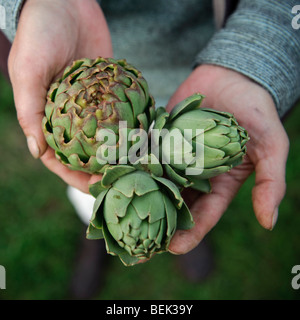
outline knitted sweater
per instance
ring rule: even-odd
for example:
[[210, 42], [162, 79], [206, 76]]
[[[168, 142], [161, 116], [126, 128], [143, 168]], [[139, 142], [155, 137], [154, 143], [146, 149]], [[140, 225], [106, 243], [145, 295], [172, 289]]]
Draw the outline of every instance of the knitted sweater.
[[[247, 76], [261, 85], [272, 95], [280, 116], [284, 115], [295, 103], [300, 98], [300, 31], [298, 27], [297, 6], [297, 0], [240, 0], [237, 7], [220, 29], [216, 28], [214, 21], [213, 2], [208, 0], [102, 0], [100, 4], [104, 12], [111, 32], [115, 58], [124, 58], [141, 70], [149, 84], [150, 90], [159, 104], [165, 104], [180, 84], [189, 74], [194, 66], [201, 64], [211, 64], [223, 66], [237, 71]], [[19, 16], [24, 0], [0, 0], [0, 27], [5, 24], [3, 31], [12, 42], [17, 29]], [[215, 9], [224, 6], [225, 0], [214, 0]]]

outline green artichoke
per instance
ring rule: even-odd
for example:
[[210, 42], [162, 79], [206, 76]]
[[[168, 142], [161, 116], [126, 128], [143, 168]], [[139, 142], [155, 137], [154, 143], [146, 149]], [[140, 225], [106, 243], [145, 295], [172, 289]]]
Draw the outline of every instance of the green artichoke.
[[[203, 98], [202, 94], [194, 94], [175, 106], [169, 115], [163, 106], [155, 110], [155, 101], [149, 93], [148, 86], [140, 71], [125, 61], [100, 57], [94, 60], [84, 59], [75, 61], [64, 72], [61, 78], [53, 83], [48, 92], [44, 118], [42, 124], [47, 143], [55, 150], [56, 157], [65, 165], [73, 170], [79, 170], [93, 174], [102, 173], [102, 180], [90, 186], [90, 192], [96, 199], [87, 232], [87, 239], [105, 239], [107, 253], [118, 256], [125, 265], [133, 265], [144, 259], [150, 259], [154, 254], [167, 251], [171, 240], [177, 229], [191, 229], [194, 224], [193, 218], [180, 193], [179, 188], [189, 187], [206, 192], [210, 191], [210, 178], [227, 171], [241, 163], [246, 151], [246, 143], [249, 139], [247, 131], [239, 125], [232, 114], [199, 107]], [[159, 136], [165, 130], [178, 135], [182, 138], [180, 144], [169, 144], [170, 148], [164, 148], [165, 136]], [[116, 150], [114, 165], [104, 163], [99, 160], [99, 151]], [[107, 132], [113, 133], [115, 140], [108, 143], [104, 138]], [[178, 154], [182, 156], [182, 162], [176, 162]], [[122, 160], [129, 160], [132, 165], [125, 165]], [[119, 128], [122, 121], [127, 123], [125, 127]], [[185, 136], [186, 129], [190, 130], [190, 134]], [[148, 143], [151, 137], [151, 151]], [[154, 155], [152, 147], [157, 146]], [[199, 155], [198, 148], [204, 151]], [[199, 159], [202, 166], [199, 172]], [[132, 138], [127, 140], [127, 133]], [[166, 157], [170, 162], [163, 162]]]
[[[169, 178], [179, 185], [185, 187], [189, 187], [206, 192], [210, 191], [210, 187], [209, 178], [216, 176], [229, 171], [235, 166], [239, 165], [242, 161], [246, 153], [246, 143], [249, 139], [248, 133], [245, 129], [238, 125], [237, 121], [233, 115], [227, 112], [222, 112], [206, 108], [200, 108], [201, 102], [205, 96], [198, 94], [194, 94], [176, 105], [169, 114], [162, 108], [158, 113], [154, 128], [158, 129], [159, 133], [162, 129], [166, 129], [171, 133], [176, 131], [176, 134], [180, 136], [183, 145], [180, 149], [178, 144], [170, 144], [168, 148], [162, 146], [165, 138], [163, 137], [161, 141], [155, 143], [160, 144], [160, 159]], [[190, 128], [190, 134], [187, 139], [183, 131]], [[196, 168], [196, 161], [201, 164], [202, 168]], [[197, 148], [203, 151], [197, 154], [196, 150]], [[164, 158], [169, 160], [169, 163], [163, 161]], [[179, 152], [181, 161], [178, 161], [178, 154]], [[199, 134], [196, 129], [202, 129]], [[186, 173], [187, 168], [191, 174]], [[202, 158], [198, 160], [197, 155]]]
[[[154, 100], [149, 93], [148, 86], [140, 71], [123, 60], [105, 59], [100, 57], [94, 60], [84, 59], [74, 61], [72, 65], [66, 68], [61, 78], [54, 82], [48, 91], [46, 107], [42, 125], [47, 142], [55, 151], [56, 157], [64, 164], [74, 170], [84, 171], [90, 173], [96, 173], [103, 168], [103, 164], [97, 160], [97, 151], [104, 142], [96, 138], [100, 129], [110, 130], [117, 135], [115, 146], [119, 148], [122, 140], [119, 135], [119, 121], [127, 121], [126, 129], [139, 128], [147, 131], [152, 121], [151, 118], [154, 113]], [[125, 148], [131, 148], [127, 141], [122, 142], [126, 144]], [[118, 161], [118, 151], [115, 157]]]
[[87, 232], [87, 239], [100, 239], [104, 238], [106, 245], [107, 252], [113, 255], [118, 255], [124, 265], [129, 266], [137, 263], [142, 259], [150, 259], [154, 253], [161, 253], [167, 251], [171, 239], [177, 229], [189, 229], [193, 227], [194, 223], [189, 210], [183, 200], [178, 189], [174, 183], [165, 178], [156, 176], [149, 172], [138, 170], [135, 166], [121, 165], [117, 165], [106, 167], [101, 181], [90, 186], [90, 193], [96, 198], [93, 212]]

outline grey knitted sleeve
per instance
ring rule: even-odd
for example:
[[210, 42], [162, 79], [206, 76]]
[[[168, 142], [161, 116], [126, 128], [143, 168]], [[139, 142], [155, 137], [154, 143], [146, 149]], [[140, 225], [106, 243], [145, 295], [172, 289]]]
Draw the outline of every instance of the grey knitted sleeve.
[[203, 64], [214, 64], [229, 68], [239, 72], [247, 76], [258, 83], [270, 92], [275, 102], [279, 115], [282, 116], [291, 108], [300, 96], [300, 29], [295, 29], [296, 15], [292, 12], [292, 8], [297, 4], [295, 0], [240, 0], [238, 8], [229, 18], [224, 28], [218, 31], [204, 49], [196, 58], [196, 65]]
[[0, 24], [1, 30], [11, 42], [12, 42], [15, 36], [17, 28], [17, 25], [20, 13], [22, 6], [25, 1], [26, 0], [0, 0]]

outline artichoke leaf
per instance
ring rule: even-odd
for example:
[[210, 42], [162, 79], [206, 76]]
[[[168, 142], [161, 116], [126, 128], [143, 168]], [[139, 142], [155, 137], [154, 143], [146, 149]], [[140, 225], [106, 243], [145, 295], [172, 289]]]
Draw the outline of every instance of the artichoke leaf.
[[[153, 174], [158, 177], [163, 175], [163, 168], [162, 166], [157, 159], [153, 154], [150, 154], [149, 157], [150, 160], [147, 165], [148, 172]], [[152, 160], [155, 159], [157, 160]]]
[[[204, 145], [203, 155], [204, 157], [204, 168], [210, 168], [222, 165], [229, 159], [229, 156], [226, 156], [226, 154], [223, 150], [209, 147], [209, 146]], [[201, 150], [202, 147], [203, 149], [203, 145], [200, 144], [200, 145], [195, 144], [197, 148]]]
[[166, 235], [169, 237], [171, 237], [174, 233], [176, 229], [177, 225], [177, 211], [176, 209], [169, 198], [168, 197], [164, 195], [163, 198], [166, 215], [167, 229]]
[[71, 64], [73, 65], [68, 66], [64, 71], [62, 78], [60, 81], [64, 80], [66, 78], [70, 75], [75, 71], [81, 67], [87, 60], [88, 59], [79, 59], [75, 61]]
[[[165, 245], [169, 246], [169, 242], [166, 244], [164, 240], [164, 237], [166, 233], [167, 223], [165, 219], [164, 219], [160, 221], [157, 221], [157, 225], [156, 236], [154, 240], [155, 245], [153, 247], [155, 250], [150, 250], [152, 249], [149, 245], [150, 253], [149, 258], [151, 258], [151, 257], [155, 251], [156, 250], [156, 252], [159, 253], [162, 251], [165, 251], [165, 249], [161, 248]], [[157, 250], [158, 248], [159, 250], [158, 252]]]
[[169, 116], [169, 113], [167, 112], [165, 107], [163, 106], [161, 106], [157, 108], [156, 108], [155, 112], [156, 116], [157, 119], [161, 114], [163, 114], [167, 113]]
[[166, 190], [170, 196], [172, 196], [176, 202], [176, 205], [179, 209], [182, 205], [183, 201], [183, 199], [178, 188], [173, 182], [168, 179], [161, 177], [157, 177], [153, 175], [151, 176], [162, 185]]
[[226, 164], [231, 165], [233, 167], [237, 166], [238, 165], [242, 164], [243, 161], [245, 156], [246, 151], [244, 150], [240, 150], [242, 151], [231, 158], [230, 159]]
[[139, 159], [134, 163], [131, 164], [138, 170], [145, 171], [153, 174], [156, 176], [162, 176], [163, 174], [163, 168], [161, 164], [157, 158], [154, 154], [150, 153], [145, 155], [140, 159]]
[[104, 191], [108, 191], [108, 189], [107, 188], [103, 186], [102, 181], [97, 181], [96, 183], [89, 185], [89, 192], [93, 197], [97, 198], [100, 194], [101, 193]]
[[181, 186], [186, 187], [186, 188], [191, 186], [192, 184], [190, 181], [190, 179], [186, 177], [181, 175], [174, 170], [170, 165], [166, 164], [164, 164], [164, 166], [166, 173], [171, 180], [177, 184]]
[[105, 186], [109, 186], [119, 178], [122, 176], [134, 171], [136, 171], [136, 170], [133, 166], [125, 165], [118, 165], [114, 166], [107, 166], [104, 172], [102, 179], [102, 185]]
[[161, 106], [156, 115], [156, 117], [153, 129], [158, 129], [159, 131], [165, 126], [168, 116], [169, 118], [169, 113], [163, 110]]
[[193, 228], [195, 224], [191, 213], [188, 207], [184, 201], [183, 204], [179, 211], [178, 210], [177, 219], [177, 229], [180, 230], [187, 230]]
[[160, 219], [153, 223], [149, 223], [148, 226], [148, 235], [147, 235], [149, 243], [148, 246], [154, 240], [158, 248], [161, 244], [161, 241], [165, 232], [165, 230], [161, 230], [161, 226], [165, 221], [165, 219]]
[[199, 175], [192, 175], [186, 176], [186, 177], [189, 181], [191, 185], [191, 188], [205, 193], [210, 193], [212, 189], [211, 188], [211, 184], [209, 180], [210, 179], [203, 179], [201, 174]]
[[193, 110], [199, 108], [204, 97], [204, 96], [199, 93], [196, 93], [192, 95], [180, 102], [176, 105], [174, 107], [170, 113], [169, 121], [176, 119], [175, 118], [191, 110]]
[[135, 196], [132, 201], [131, 204], [135, 209], [139, 218], [139, 219], [143, 220], [149, 217], [149, 222], [150, 224], [164, 218], [165, 215], [164, 210], [164, 204], [162, 194], [160, 191], [156, 190], [154, 191], [146, 194], [141, 197]]
[[130, 88], [125, 89], [125, 93], [132, 106], [133, 116], [136, 118], [139, 114], [143, 113], [145, 104], [146, 104], [146, 97], [144, 96], [144, 92], [138, 83], [133, 83]]
[[139, 228], [140, 228], [142, 221], [142, 220], [139, 215], [139, 214], [133, 204], [131, 203], [128, 207], [128, 209], [124, 217], [121, 218], [119, 223], [121, 227], [124, 234], [129, 234], [132, 236], [138, 236], [136, 235], [135, 234], [135, 230], [136, 231], [140, 232]]
[[[241, 147], [240, 142], [232, 142], [230, 143], [229, 143], [223, 147], [222, 146], [222, 151], [223, 151], [228, 155], [231, 157], [233, 157], [241, 152], [242, 148]], [[232, 159], [233, 158], [229, 159], [232, 160]]]
[[102, 229], [96, 228], [91, 224], [89, 224], [86, 234], [86, 238], [89, 240], [94, 240], [103, 239], [104, 236], [103, 235]]
[[229, 144], [232, 140], [226, 135], [231, 132], [230, 128], [229, 128], [225, 126], [219, 125], [204, 133], [204, 141], [205, 145], [206, 145], [213, 148], [221, 148]]
[[103, 205], [104, 215], [107, 223], [111, 222], [117, 224], [119, 220], [119, 217], [123, 217], [126, 215], [127, 209], [132, 199], [128, 197], [127, 197], [122, 193], [120, 191], [116, 190], [112, 187], [108, 191], [104, 201], [104, 207]]
[[107, 229], [106, 225], [104, 225], [103, 228], [103, 233], [107, 252], [112, 255], [117, 255], [125, 266], [129, 266], [134, 265], [139, 261], [139, 257], [132, 256], [114, 240]]
[[230, 171], [232, 167], [231, 165], [229, 166], [223, 165], [225, 166], [221, 166], [214, 168], [204, 169], [202, 173], [201, 174], [201, 178], [204, 179], [208, 179], [213, 177]]
[[118, 243], [112, 236], [108, 229], [107, 225], [104, 222], [103, 227], [103, 229], [102, 230], [106, 246], [107, 253], [111, 254], [112, 255], [118, 255], [124, 252], [125, 249], [121, 247]]
[[223, 124], [225, 124], [226, 123], [229, 127], [231, 124], [232, 121], [234, 124], [238, 124], [237, 123], [235, 119], [231, 113], [225, 111], [221, 111], [210, 108], [202, 108], [201, 110], [208, 112], [210, 112], [214, 118]]
[[140, 128], [148, 132], [149, 124], [148, 118], [145, 112], [140, 114], [137, 117], [138, 120], [140, 124]]
[[102, 218], [102, 214], [98, 214], [103, 212], [100, 209], [100, 208], [106, 195], [108, 191], [109, 190], [104, 190], [98, 195], [94, 202], [92, 215], [90, 221], [91, 225], [92, 223], [95, 228], [102, 228], [103, 223]]
[[127, 121], [127, 128], [132, 128], [135, 126], [134, 119], [134, 115], [132, 110], [132, 106], [127, 102], [118, 102], [118, 101], [114, 103], [114, 107], [118, 116], [118, 119], [121, 121]]
[[125, 196], [130, 198], [133, 197], [134, 193], [139, 196], [141, 196], [149, 192], [156, 191], [154, 190], [159, 190], [159, 188], [155, 181], [150, 177], [148, 173], [144, 172], [145, 171], [135, 170], [137, 171], [133, 172], [124, 179], [120, 179], [115, 182], [114, 185], [114, 189], [119, 191], [125, 195]]

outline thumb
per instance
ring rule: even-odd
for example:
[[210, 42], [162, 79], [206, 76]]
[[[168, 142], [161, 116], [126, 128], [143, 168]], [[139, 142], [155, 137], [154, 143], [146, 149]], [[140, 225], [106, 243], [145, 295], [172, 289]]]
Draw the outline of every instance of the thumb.
[[43, 155], [47, 148], [47, 144], [45, 140], [41, 125], [44, 114], [46, 100], [47, 90], [43, 83], [42, 78], [33, 73], [26, 72], [19, 72], [18, 76], [11, 75], [11, 79], [18, 121], [26, 137], [29, 150], [34, 158], [39, 158]]
[[264, 228], [272, 230], [277, 222], [278, 214], [278, 208], [285, 194], [286, 187], [285, 176], [285, 170], [288, 151], [288, 144], [287, 144], [281, 148], [277, 146], [268, 156], [258, 161], [255, 167], [256, 174], [255, 185], [252, 191], [252, 199], [254, 211], [258, 221]]

